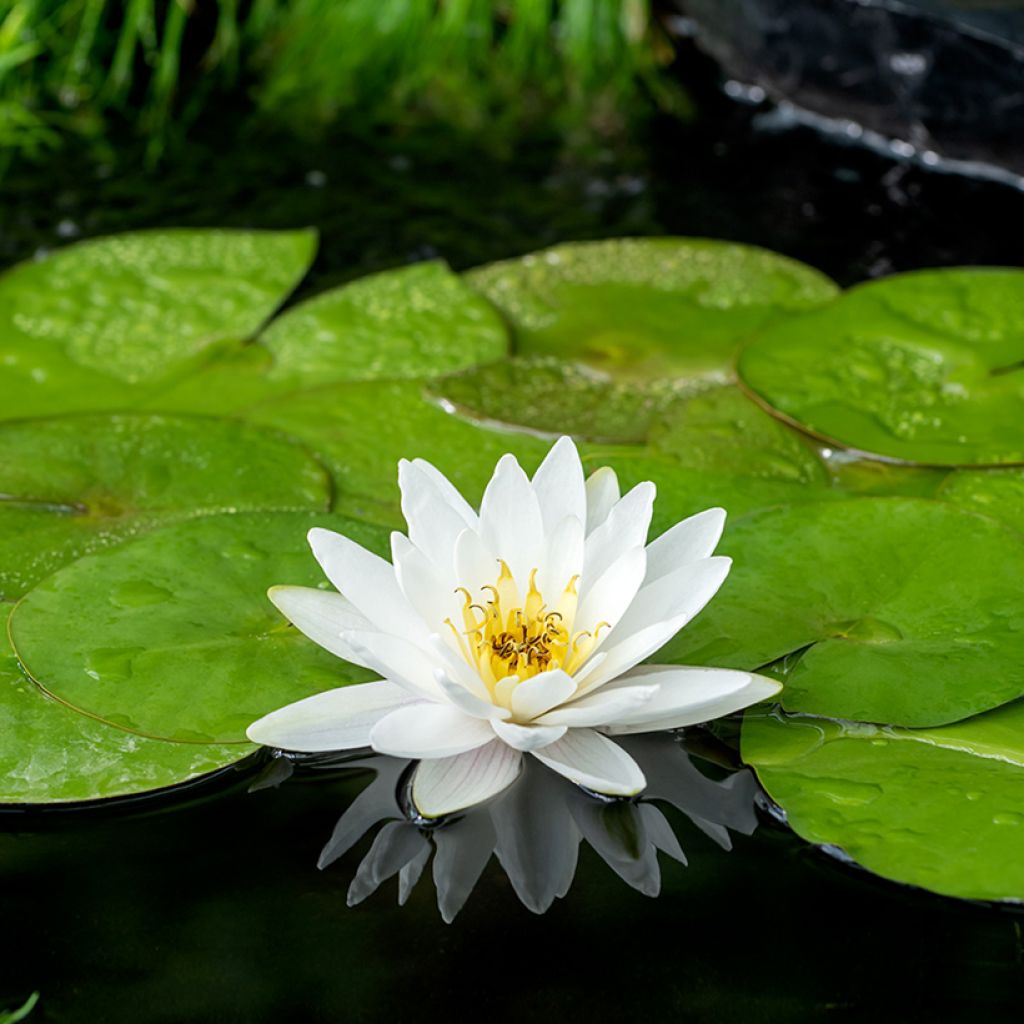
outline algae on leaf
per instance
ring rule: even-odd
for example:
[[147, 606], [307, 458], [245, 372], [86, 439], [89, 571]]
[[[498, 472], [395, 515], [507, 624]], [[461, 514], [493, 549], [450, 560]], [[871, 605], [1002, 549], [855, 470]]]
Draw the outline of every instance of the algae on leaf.
[[716, 600], [665, 649], [673, 661], [752, 669], [802, 651], [788, 675], [782, 698], [785, 709], [847, 719], [920, 727], [947, 724], [1024, 696], [1024, 613], [1019, 582], [1024, 578], [1024, 537], [994, 521], [939, 502], [909, 498], [863, 498], [854, 500], [803, 504], [760, 512], [728, 527], [721, 551], [734, 557], [733, 571]]
[[90, 414], [78, 416], [0, 423], [0, 599], [13, 600], [51, 572], [74, 559], [169, 522], [211, 513], [266, 508], [326, 509], [330, 502], [330, 482], [323, 467], [305, 448], [275, 432], [239, 422], [209, 418]]
[[829, 306], [768, 328], [741, 353], [740, 377], [778, 412], [808, 430], [839, 445], [890, 458], [928, 464], [1002, 464], [1024, 462], [1024, 270], [973, 268], [927, 271], [898, 275], [855, 287]]
[[0, 805], [45, 804], [86, 801], [134, 795], [190, 782], [210, 773], [222, 770], [248, 757], [256, 749], [248, 744], [218, 745], [175, 743], [143, 738], [88, 717], [47, 696], [22, 673], [10, 647], [6, 630], [10, 606], [0, 604], [0, 729], [5, 740], [0, 746]]
[[742, 732], [742, 758], [753, 766], [772, 799], [781, 806], [791, 827], [808, 842], [838, 847], [860, 865], [884, 877], [948, 895], [972, 899], [1024, 901], [1024, 858], [1022, 854], [1024, 819], [1020, 796], [1024, 783], [1024, 703], [1017, 702], [953, 725], [933, 729], [915, 730], [836, 722], [814, 717], [773, 715], [757, 709], [746, 714]]
[[284, 300], [305, 273], [315, 253], [316, 237], [312, 231], [260, 232], [184, 229], [123, 234], [75, 244], [39, 259], [17, 265], [0, 276], [0, 418], [6, 419], [128, 407], [139, 403], [147, 391], [199, 366], [223, 347], [251, 336]]

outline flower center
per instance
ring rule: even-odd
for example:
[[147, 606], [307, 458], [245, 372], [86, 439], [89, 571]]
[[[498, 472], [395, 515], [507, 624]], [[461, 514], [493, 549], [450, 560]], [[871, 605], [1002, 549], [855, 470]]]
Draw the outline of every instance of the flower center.
[[553, 608], [549, 608], [536, 584], [537, 568], [531, 571], [527, 596], [522, 600], [509, 566], [500, 560], [501, 572], [495, 584], [481, 588], [487, 599], [476, 602], [466, 587], [457, 588], [465, 600], [462, 612], [464, 629], [460, 631], [449, 618], [446, 622], [456, 636], [462, 654], [477, 671], [497, 701], [504, 704], [517, 683], [551, 669], [560, 668], [571, 674], [583, 664], [596, 642], [599, 631], [610, 624], [601, 622], [593, 631], [572, 632], [578, 599], [575, 576], [570, 579]]

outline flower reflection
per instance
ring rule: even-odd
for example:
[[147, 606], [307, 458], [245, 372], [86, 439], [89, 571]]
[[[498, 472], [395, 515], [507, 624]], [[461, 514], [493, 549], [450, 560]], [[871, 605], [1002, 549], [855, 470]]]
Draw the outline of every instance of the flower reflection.
[[404, 904], [431, 861], [439, 911], [446, 922], [451, 922], [463, 906], [493, 853], [524, 906], [540, 914], [568, 892], [574, 878], [581, 841], [586, 841], [622, 880], [645, 895], [656, 896], [660, 890], [659, 851], [683, 864], [688, 863], [671, 824], [654, 801], [672, 804], [724, 849], [731, 849], [730, 829], [749, 835], [756, 828], [754, 777], [742, 770], [721, 781], [711, 780], [695, 766], [676, 735], [662, 733], [623, 738], [621, 742], [644, 771], [648, 786], [638, 799], [609, 798], [586, 791], [536, 761], [528, 760], [517, 782], [489, 802], [441, 820], [421, 817], [411, 799], [412, 761], [375, 755], [344, 762], [349, 767], [370, 767], [377, 775], [340, 818], [318, 861], [321, 868], [333, 863], [378, 826], [372, 845], [358, 867], [348, 892], [349, 906], [360, 903], [397, 875], [399, 904]]

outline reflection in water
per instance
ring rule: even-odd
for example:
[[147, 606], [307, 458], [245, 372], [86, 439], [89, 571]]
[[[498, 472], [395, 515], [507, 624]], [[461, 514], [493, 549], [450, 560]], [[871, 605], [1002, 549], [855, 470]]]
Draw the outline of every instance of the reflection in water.
[[[419, 817], [410, 797], [411, 761], [375, 755], [344, 762], [345, 767], [372, 769], [377, 775], [340, 818], [318, 861], [321, 869], [339, 858], [373, 829], [380, 827], [349, 888], [348, 905], [359, 904], [397, 874], [400, 903], [405, 903], [433, 855], [432, 872], [441, 916], [450, 923], [467, 900], [493, 852], [524, 906], [541, 914], [569, 890], [575, 873], [580, 843], [585, 839], [621, 879], [645, 895], [657, 896], [661, 884], [658, 850], [684, 864], [687, 860], [670, 823], [653, 801], [664, 801], [676, 807], [725, 850], [732, 848], [728, 828], [749, 835], [757, 825], [754, 803], [756, 784], [747, 770], [715, 782], [698, 770], [676, 736], [664, 733], [621, 738], [620, 742], [638, 762], [649, 783], [638, 799], [601, 798], [582, 789], [529, 758], [518, 781], [495, 799], [443, 820]], [[290, 760], [279, 759], [260, 785], [274, 785], [290, 773]]]

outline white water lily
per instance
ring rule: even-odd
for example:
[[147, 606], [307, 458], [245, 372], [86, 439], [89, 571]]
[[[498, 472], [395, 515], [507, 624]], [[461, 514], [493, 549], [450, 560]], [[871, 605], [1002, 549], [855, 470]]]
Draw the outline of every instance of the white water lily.
[[677, 524], [647, 545], [656, 487], [645, 481], [622, 497], [614, 470], [602, 468], [585, 480], [577, 448], [565, 436], [554, 445], [531, 480], [511, 454], [500, 458], [477, 513], [435, 467], [419, 459], [399, 463], [399, 483], [409, 534], [392, 533], [392, 565], [340, 534], [317, 528], [308, 534], [313, 553], [338, 593], [289, 585], [270, 589], [270, 600], [305, 635], [335, 655], [380, 674], [381, 680], [327, 691], [270, 713], [248, 728], [252, 741], [292, 751], [315, 752], [371, 747], [380, 753], [417, 760], [412, 798], [426, 817], [451, 813], [492, 797], [517, 779], [525, 752], [582, 787], [610, 795], [630, 796], [644, 790], [645, 778], [634, 759], [609, 736], [678, 728], [731, 713], [778, 693], [779, 683], [747, 672], [701, 667], [641, 664], [685, 626], [715, 594], [729, 573], [731, 559], [712, 555], [724, 527], [725, 511], [712, 508]]

